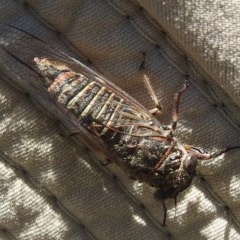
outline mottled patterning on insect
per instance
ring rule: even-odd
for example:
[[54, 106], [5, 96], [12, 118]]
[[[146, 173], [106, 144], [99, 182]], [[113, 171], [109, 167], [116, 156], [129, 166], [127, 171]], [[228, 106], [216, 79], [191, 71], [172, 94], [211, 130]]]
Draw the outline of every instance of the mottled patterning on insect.
[[77, 73], [64, 64], [44, 58], [35, 58], [34, 60], [45, 79], [45, 83], [50, 94], [60, 107], [64, 107], [68, 115], [73, 115], [79, 125], [84, 126], [88, 129], [89, 133], [96, 136], [102, 140], [111, 154], [111, 160], [115, 162], [132, 178], [146, 183], [158, 189], [155, 196], [160, 199], [165, 199], [170, 197], [175, 198], [182, 191], [190, 185], [195, 173], [195, 167], [187, 169], [186, 162], [191, 158], [182, 145], [175, 141], [169, 130], [164, 130], [161, 124], [143, 107], [137, 104], [119, 91], [118, 89], [103, 83], [100, 77], [96, 76], [92, 78], [81, 73]]

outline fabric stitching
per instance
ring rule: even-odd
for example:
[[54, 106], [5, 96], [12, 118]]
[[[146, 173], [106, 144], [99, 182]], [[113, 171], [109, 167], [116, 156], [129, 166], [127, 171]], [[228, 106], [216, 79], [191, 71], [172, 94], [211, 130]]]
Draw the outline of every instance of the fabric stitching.
[[[97, 240], [90, 232], [86, 226], [77, 218], [68, 211], [57, 197], [51, 192], [44, 187], [39, 184], [32, 176], [32, 175], [15, 162], [11, 160], [11, 159], [0, 150], [0, 156], [1, 156], [3, 161], [4, 161], [15, 169], [16, 171], [24, 173], [22, 175], [24, 180], [29, 183], [29, 182], [34, 186], [39, 189], [41, 189], [41, 191], [45, 193], [45, 195], [49, 197], [49, 202], [51, 198], [54, 203], [55, 201], [55, 206], [58, 206], [59, 210], [60, 209], [75, 222], [81, 226], [81, 230], [82, 228], [86, 233], [88, 235], [94, 240]], [[9, 232], [5, 227], [4, 229], [8, 232]]]

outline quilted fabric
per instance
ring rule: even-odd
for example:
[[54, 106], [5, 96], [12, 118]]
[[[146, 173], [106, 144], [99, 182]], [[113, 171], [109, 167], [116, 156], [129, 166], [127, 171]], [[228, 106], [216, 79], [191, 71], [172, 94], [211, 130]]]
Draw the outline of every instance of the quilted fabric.
[[[163, 215], [162, 204], [153, 198], [154, 189], [142, 183], [131, 181], [114, 163], [103, 168], [98, 160], [81, 142], [81, 136], [67, 137], [61, 136], [71, 131], [71, 124], [68, 119], [58, 112], [54, 104], [49, 98], [39, 78], [32, 69], [34, 58], [58, 53], [51, 46], [86, 63], [125, 90], [149, 109], [155, 107], [143, 83], [143, 74], [148, 76], [164, 108], [163, 114], [157, 118], [162, 122], [167, 123], [171, 121], [172, 98], [174, 93], [181, 88], [183, 81], [187, 78], [190, 82], [190, 87], [181, 98], [177, 138], [183, 143], [201, 147], [210, 151], [216, 151], [227, 146], [240, 145], [239, 136], [240, 116], [239, 112], [240, 98], [239, 64], [240, 6], [239, 1], [165, 1], [143, 0], [127, 1], [123, 0], [75, 1], [6, 1], [0, 0], [0, 174], [0, 239], [109, 239], [113, 240], [132, 239], [240, 239], [240, 173], [239, 150], [226, 153], [211, 161], [199, 162], [198, 175], [188, 189], [179, 195], [176, 208], [172, 199], [167, 200], [168, 214], [166, 227], [162, 227]], [[143, 58], [145, 52], [145, 69], [140, 69]], [[28, 35], [13, 29], [10, 25], [25, 31]], [[44, 41], [41, 45], [34, 37]]]

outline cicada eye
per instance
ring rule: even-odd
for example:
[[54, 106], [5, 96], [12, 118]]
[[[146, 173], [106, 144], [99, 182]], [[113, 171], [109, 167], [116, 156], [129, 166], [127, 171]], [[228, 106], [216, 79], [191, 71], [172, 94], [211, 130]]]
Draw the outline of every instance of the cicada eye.
[[185, 158], [183, 165], [184, 169], [188, 172], [190, 173], [194, 172], [197, 166], [197, 158], [193, 156], [189, 155]]

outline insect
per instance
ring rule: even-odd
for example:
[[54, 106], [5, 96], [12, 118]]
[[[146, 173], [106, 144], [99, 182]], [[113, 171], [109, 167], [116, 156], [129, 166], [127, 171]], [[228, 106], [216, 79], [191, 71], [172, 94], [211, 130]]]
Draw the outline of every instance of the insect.
[[[114, 162], [132, 179], [147, 183], [156, 189], [154, 197], [162, 201], [164, 209], [164, 216], [163, 225], [166, 225], [166, 218], [167, 210], [164, 201], [169, 198], [177, 198], [178, 194], [189, 187], [196, 173], [196, 169], [198, 160], [208, 160], [237, 147], [227, 148], [221, 151], [213, 153], [207, 153], [195, 147], [182, 145], [176, 138], [174, 133], [177, 126], [178, 118], [179, 101], [183, 92], [187, 89], [188, 85], [184, 83], [182, 89], [174, 95], [172, 119], [172, 123], [168, 126], [161, 124], [154, 116], [151, 112], [120, 88], [99, 74], [75, 59], [60, 53], [72, 63], [73, 65], [62, 62], [57, 59], [53, 59], [36, 56], [33, 60], [37, 72], [41, 75], [48, 92], [50, 96], [56, 104], [65, 114], [77, 128], [82, 140], [98, 157], [103, 164]], [[145, 80], [150, 93], [154, 94], [149, 79], [145, 75]]]
[[[164, 126], [156, 120], [154, 116], [139, 103], [122, 90], [108, 81], [98, 74], [85, 67], [86, 72], [82, 73], [76, 72], [68, 66], [57, 61], [53, 61], [49, 59], [36, 57], [34, 60], [38, 69], [43, 76], [49, 93], [54, 100], [62, 109], [70, 117], [77, 127], [83, 128], [87, 133], [84, 133], [86, 144], [99, 156], [107, 163], [113, 161], [125, 171], [131, 179], [146, 183], [158, 190], [155, 193], [155, 197], [163, 201], [169, 198], [176, 198], [178, 194], [190, 186], [192, 180], [196, 173], [197, 160], [207, 160], [217, 156], [230, 149], [211, 154], [202, 152], [200, 149], [189, 146], [184, 146], [178, 142], [174, 135], [174, 131], [177, 126], [179, 100], [181, 95], [186, 89], [188, 85], [184, 84], [182, 89], [174, 95], [173, 119], [171, 126]], [[165, 213], [163, 224], [164, 226], [166, 222], [166, 208], [164, 204]], [[95, 140], [97, 144], [92, 145]], [[79, 134], [83, 133], [82, 129]]]

